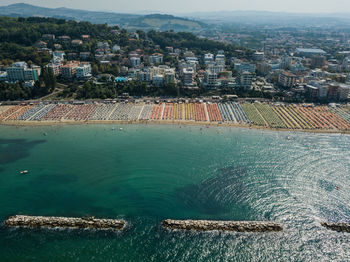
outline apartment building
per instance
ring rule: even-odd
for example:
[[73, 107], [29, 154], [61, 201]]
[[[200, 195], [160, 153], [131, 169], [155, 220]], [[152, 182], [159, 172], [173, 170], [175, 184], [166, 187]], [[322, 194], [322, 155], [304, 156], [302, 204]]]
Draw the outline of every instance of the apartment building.
[[21, 81], [37, 81], [41, 71], [36, 68], [33, 68], [33, 65], [31, 68], [24, 62], [19, 62], [15, 63], [6, 69], [8, 81], [12, 82]]

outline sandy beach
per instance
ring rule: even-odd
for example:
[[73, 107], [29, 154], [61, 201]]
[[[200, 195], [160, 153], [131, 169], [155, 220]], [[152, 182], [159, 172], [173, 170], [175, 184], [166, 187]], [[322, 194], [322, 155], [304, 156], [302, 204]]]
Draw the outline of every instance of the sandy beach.
[[211, 126], [220, 127], [232, 127], [252, 129], [267, 130], [273, 131], [290, 132], [322, 133], [325, 134], [350, 134], [350, 131], [344, 131], [331, 129], [327, 130], [323, 129], [317, 129], [313, 130], [309, 129], [297, 129], [275, 128], [266, 127], [254, 125], [249, 125], [233, 123], [225, 123], [201, 121], [195, 121], [175, 120], [177, 121], [159, 120], [160, 121], [152, 120], [147, 121], [145, 120], [133, 120], [128, 121], [122, 120], [93, 120], [81, 121], [63, 120], [58, 121], [0, 121], [0, 125], [21, 126], [40, 126], [63, 125], [78, 125], [101, 124], [111, 124], [109, 125], [117, 124], [128, 125], [132, 124], [151, 125], [176, 125], [180, 126], [183, 125], [198, 126], [207, 127]]

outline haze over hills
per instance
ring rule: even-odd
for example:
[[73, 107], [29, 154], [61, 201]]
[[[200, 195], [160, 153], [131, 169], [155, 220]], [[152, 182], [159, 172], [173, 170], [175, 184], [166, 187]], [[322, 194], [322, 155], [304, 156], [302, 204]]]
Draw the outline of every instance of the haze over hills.
[[294, 26], [302, 25], [317, 26], [327, 26], [334, 25], [341, 26], [350, 25], [350, 15], [346, 13], [323, 13], [319, 14], [313, 13], [292, 13], [282, 12], [260, 11], [219, 11], [217, 12], [198, 12], [178, 14], [179, 16], [202, 21], [211, 24], [241, 24], [264, 25]]
[[204, 23], [185, 18], [177, 17], [170, 15], [157, 14], [143, 15], [106, 12], [99, 12], [64, 8], [47, 8], [21, 3], [19, 4], [14, 4], [0, 7], [0, 15], [15, 17], [26, 17], [35, 16], [59, 18], [69, 20], [88, 21], [92, 23], [101, 24], [106, 23], [112, 25], [117, 25], [130, 30], [136, 30], [138, 29], [147, 31], [153, 29], [162, 31], [166, 30], [183, 31], [189, 31], [193, 32], [200, 31], [208, 26]]
[[350, 24], [350, 16], [345, 13], [313, 14], [315, 13], [294, 13], [263, 11], [224, 11], [183, 13], [174, 15], [164, 14], [140, 14], [119, 13], [96, 11], [92, 11], [64, 8], [47, 8], [26, 4], [20, 3], [0, 7], [0, 15], [14, 17], [26, 17], [35, 16], [59, 18], [68, 20], [87, 21], [97, 24], [101, 24], [118, 25], [123, 28], [130, 30], [142, 30], [147, 31], [152, 30], [163, 31], [167, 30], [197, 32], [204, 31], [208, 29], [220, 30], [221, 26], [243, 25], [254, 26], [296, 27], [330, 27], [347, 28]]

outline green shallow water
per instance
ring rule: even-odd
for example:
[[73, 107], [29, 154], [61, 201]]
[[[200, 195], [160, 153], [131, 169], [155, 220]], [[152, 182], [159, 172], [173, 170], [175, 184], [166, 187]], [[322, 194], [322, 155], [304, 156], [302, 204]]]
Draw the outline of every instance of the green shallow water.
[[[123, 126], [101, 125], [81, 125], [76, 126], [24, 127], [0, 126], [0, 221], [19, 213], [35, 215], [75, 216], [91, 215], [107, 218], [123, 218], [129, 222], [127, 230], [121, 233], [71, 230], [33, 230], [0, 228], [0, 261], [320, 261], [350, 261], [350, 235], [327, 231], [319, 225], [320, 221], [350, 221], [350, 136], [278, 132], [222, 127], [127, 125]], [[161, 220], [166, 218], [187, 219], [269, 220], [282, 222], [285, 228], [284, 232], [263, 234], [239, 233], [220, 233], [166, 232], [160, 226]], [[31, 172], [27, 175], [20, 175], [19, 171], [27, 169]]]

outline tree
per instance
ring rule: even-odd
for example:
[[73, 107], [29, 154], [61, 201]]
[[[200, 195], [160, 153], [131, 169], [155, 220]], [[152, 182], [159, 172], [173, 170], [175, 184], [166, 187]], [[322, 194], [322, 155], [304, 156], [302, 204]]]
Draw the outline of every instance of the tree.
[[43, 71], [42, 77], [47, 91], [49, 93], [53, 92], [56, 86], [56, 78], [54, 74], [47, 68], [46, 67]]

